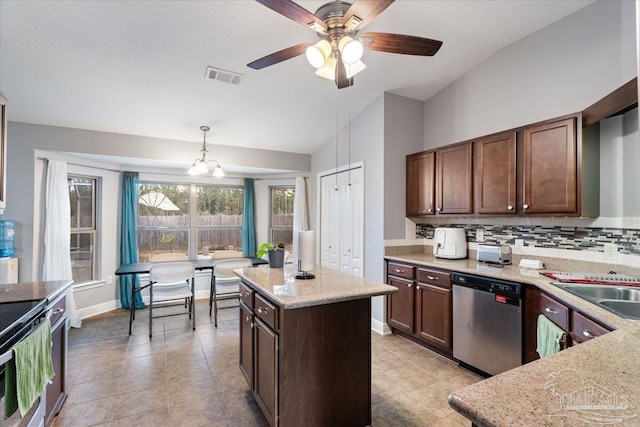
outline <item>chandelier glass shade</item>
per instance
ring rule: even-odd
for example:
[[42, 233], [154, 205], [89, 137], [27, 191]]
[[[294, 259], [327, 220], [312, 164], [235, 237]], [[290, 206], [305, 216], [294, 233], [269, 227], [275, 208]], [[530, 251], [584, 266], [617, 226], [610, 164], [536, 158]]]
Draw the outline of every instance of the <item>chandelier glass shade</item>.
[[209, 164], [215, 165], [213, 171], [211, 175], [215, 177], [224, 177], [225, 174], [221, 167], [220, 163], [214, 159], [207, 160], [206, 156], [208, 152], [207, 148], [206, 137], [206, 132], [210, 130], [209, 126], [204, 126], [204, 125], [199, 128], [204, 132], [203, 141], [203, 145], [200, 151], [202, 152], [201, 158], [196, 159], [193, 163], [188, 171], [189, 175], [195, 176], [208, 174], [210, 171]]
[[336, 73], [337, 61], [341, 60], [344, 64], [349, 79], [367, 67], [361, 60], [364, 50], [362, 43], [348, 36], [343, 36], [337, 44], [336, 50], [329, 41], [324, 39], [306, 49], [306, 57], [308, 61], [316, 70], [316, 75], [331, 80], [335, 80]]

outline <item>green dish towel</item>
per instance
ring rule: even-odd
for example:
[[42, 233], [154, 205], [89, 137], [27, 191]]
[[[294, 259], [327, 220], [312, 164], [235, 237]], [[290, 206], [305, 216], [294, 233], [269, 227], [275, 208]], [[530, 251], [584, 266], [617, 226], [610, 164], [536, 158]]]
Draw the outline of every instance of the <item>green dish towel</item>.
[[554, 354], [560, 351], [560, 341], [566, 332], [542, 314], [538, 316], [537, 323], [537, 348], [536, 350], [541, 358]]
[[5, 418], [11, 417], [17, 408], [23, 418], [33, 404], [42, 393], [45, 387], [55, 375], [51, 357], [52, 342], [51, 337], [51, 321], [45, 318], [34, 332], [13, 347], [14, 358], [6, 364], [5, 385]]

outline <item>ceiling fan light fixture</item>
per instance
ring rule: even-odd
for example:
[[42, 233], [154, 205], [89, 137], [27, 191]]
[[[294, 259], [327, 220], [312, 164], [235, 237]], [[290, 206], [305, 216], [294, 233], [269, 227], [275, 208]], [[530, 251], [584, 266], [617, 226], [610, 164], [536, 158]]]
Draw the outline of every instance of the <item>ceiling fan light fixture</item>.
[[366, 65], [361, 61], [357, 61], [356, 63], [352, 64], [345, 64], [346, 75], [349, 80], [351, 78], [366, 68]]
[[326, 40], [322, 40], [312, 46], [309, 46], [305, 51], [307, 60], [314, 68], [318, 69], [322, 68], [325, 64], [328, 58], [331, 57], [332, 49], [331, 44]]
[[345, 65], [351, 65], [357, 63], [362, 58], [364, 50], [363, 44], [359, 41], [354, 39], [349, 36], [345, 36], [340, 39], [338, 46], [342, 59]]
[[334, 81], [336, 73], [336, 59], [331, 55], [325, 62], [323, 67], [316, 70], [315, 74], [323, 78]]

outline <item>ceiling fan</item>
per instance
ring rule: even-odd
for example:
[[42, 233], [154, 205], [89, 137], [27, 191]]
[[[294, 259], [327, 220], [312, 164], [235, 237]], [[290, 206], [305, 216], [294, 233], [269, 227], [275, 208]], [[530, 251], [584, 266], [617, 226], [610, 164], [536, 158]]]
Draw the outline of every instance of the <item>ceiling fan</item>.
[[302, 43], [271, 54], [247, 64], [251, 68], [258, 70], [304, 54], [309, 62], [317, 69], [316, 74], [327, 79], [334, 80], [339, 90], [353, 85], [353, 76], [366, 67], [360, 60], [364, 49], [393, 53], [422, 56], [433, 56], [440, 49], [442, 41], [407, 35], [374, 32], [358, 34], [362, 29], [394, 2], [394, 0], [355, 0], [352, 4], [338, 0], [327, 3], [319, 7], [314, 14], [291, 0], [255, 0], [259, 3], [296, 22], [316, 31], [321, 40], [316, 43]]

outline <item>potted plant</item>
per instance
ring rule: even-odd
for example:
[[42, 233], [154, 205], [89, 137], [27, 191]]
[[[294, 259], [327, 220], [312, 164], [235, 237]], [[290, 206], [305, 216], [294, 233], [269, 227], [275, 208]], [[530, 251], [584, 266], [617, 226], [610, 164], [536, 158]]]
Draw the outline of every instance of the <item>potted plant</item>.
[[258, 249], [256, 255], [259, 258], [264, 258], [264, 256], [268, 254], [269, 266], [273, 268], [282, 268], [284, 263], [284, 254], [285, 256], [284, 243], [279, 243], [276, 247], [272, 244], [267, 242], [262, 244]]

